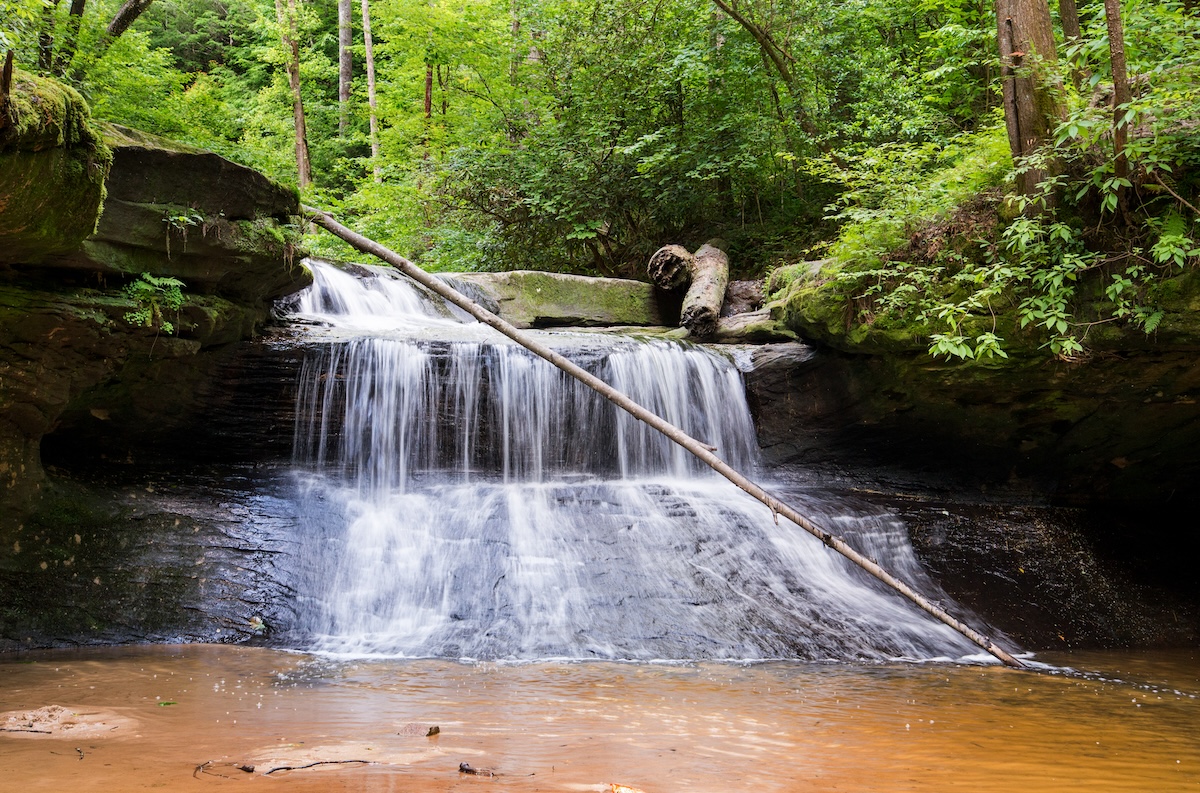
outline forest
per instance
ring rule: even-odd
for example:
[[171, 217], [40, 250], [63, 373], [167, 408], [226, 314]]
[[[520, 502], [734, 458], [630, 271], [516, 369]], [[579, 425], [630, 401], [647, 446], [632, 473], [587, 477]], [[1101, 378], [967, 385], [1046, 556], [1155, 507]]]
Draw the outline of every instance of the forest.
[[[431, 270], [535, 269], [641, 278], [647, 257], [663, 243], [726, 238], [737, 275], [758, 278], [797, 262], [821, 260], [823, 284], [851, 325], [919, 327], [932, 355], [999, 360], [1018, 334], [1045, 352], [1068, 359], [1087, 354], [1089, 338], [1109, 324], [1153, 333], [1162, 319], [1161, 282], [1196, 264], [1200, 103], [1200, 9], [1192, 2], [1085, 3], [1002, 0], [996, 5], [962, 0], [711, 0], [361, 0], [275, 0], [1, 0], [0, 50], [13, 50], [17, 67], [55, 77], [79, 89], [97, 117], [210, 149], [300, 188], [304, 197]], [[319, 255], [350, 257], [337, 243], [311, 233], [308, 246]], [[770, 287], [786, 287], [786, 268]]]

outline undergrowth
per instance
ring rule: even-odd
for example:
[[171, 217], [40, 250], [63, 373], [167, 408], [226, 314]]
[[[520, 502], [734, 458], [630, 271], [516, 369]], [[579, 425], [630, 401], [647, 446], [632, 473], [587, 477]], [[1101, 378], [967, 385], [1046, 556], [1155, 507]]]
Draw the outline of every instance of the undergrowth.
[[[1065, 61], [1060, 78], [1070, 108], [1050, 144], [1033, 157], [1013, 164], [1001, 124], [954, 140], [947, 144], [890, 144], [859, 152], [837, 152], [819, 161], [814, 170], [846, 189], [830, 213], [844, 225], [827, 252], [834, 263], [823, 271], [833, 279], [825, 285], [846, 300], [850, 323], [869, 325], [884, 319], [916, 325], [928, 337], [930, 355], [961, 359], [1004, 359], [1015, 344], [1038, 347], [1069, 361], [1087, 356], [1089, 332], [1108, 323], [1153, 334], [1165, 316], [1156, 288], [1164, 280], [1200, 264], [1200, 142], [1194, 132], [1200, 125], [1200, 20], [1181, 12], [1179, 3], [1134, 3], [1129, 10], [1128, 43], [1135, 92], [1133, 102], [1112, 109], [1100, 59], [1108, 43], [1099, 30], [1069, 54], [1091, 76], [1074, 92]], [[1027, 168], [1050, 174], [1032, 195], [1013, 194], [1014, 177]], [[1120, 177], [1112, 132], [1114, 123], [1128, 130], [1128, 177]]]

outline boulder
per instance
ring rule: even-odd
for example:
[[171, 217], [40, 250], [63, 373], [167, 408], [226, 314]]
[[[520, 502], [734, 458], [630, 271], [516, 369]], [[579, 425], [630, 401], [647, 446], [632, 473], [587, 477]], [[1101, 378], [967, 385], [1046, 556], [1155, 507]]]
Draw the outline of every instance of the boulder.
[[656, 326], [678, 324], [678, 307], [663, 302], [652, 285], [634, 280], [589, 277], [536, 271], [513, 271], [497, 273], [464, 273], [446, 277], [448, 281], [485, 304], [491, 304], [502, 318], [520, 328], [535, 328], [561, 326]]
[[718, 321], [713, 341], [720, 343], [769, 343], [797, 341], [799, 337], [781, 322], [773, 317], [769, 309], [764, 309], [722, 317]]
[[104, 187], [113, 155], [89, 121], [90, 110], [75, 89], [29, 74], [16, 71], [11, 93], [0, 112], [0, 265], [41, 263], [49, 257], [75, 251], [83, 240], [94, 232], [104, 197]]
[[222, 296], [239, 302], [262, 303], [305, 287], [311, 279], [300, 262], [297, 194], [257, 172], [208, 152], [117, 125], [103, 124], [104, 139], [113, 152], [113, 165], [106, 184], [108, 194], [96, 230], [77, 250], [54, 258], [50, 263], [58, 267], [92, 271], [107, 275], [129, 276], [144, 273], [181, 279], [190, 291]]

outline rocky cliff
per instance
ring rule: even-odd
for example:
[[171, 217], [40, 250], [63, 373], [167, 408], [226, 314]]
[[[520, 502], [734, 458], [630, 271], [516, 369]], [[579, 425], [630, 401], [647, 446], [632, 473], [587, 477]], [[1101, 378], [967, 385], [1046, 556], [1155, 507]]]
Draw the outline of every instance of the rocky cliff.
[[[184, 416], [209, 352], [252, 335], [268, 316], [270, 300], [305, 286], [310, 278], [297, 256], [297, 194], [256, 172], [212, 154], [139, 132], [93, 121], [82, 98], [70, 88], [19, 71], [0, 118], [0, 490], [0, 532], [7, 547], [45, 479], [40, 452], [41, 442], [67, 412], [104, 422], [121, 415], [135, 423], [169, 425]], [[138, 295], [125, 288], [139, 279], [148, 286]], [[179, 289], [176, 306], [168, 292]]]
[[[1197, 498], [1192, 484], [1200, 471], [1200, 370], [1200, 274], [1186, 270], [1161, 282], [1156, 297], [1165, 314], [1153, 335], [1111, 324], [1096, 326], [1088, 336], [1089, 353], [1071, 359], [1050, 355], [1032, 332], [1022, 332], [1014, 316], [998, 315], [994, 320], [1009, 343], [1009, 358], [966, 362], [938, 360], [928, 355], [928, 330], [909, 322], [862, 322], [834, 287], [827, 263], [797, 265], [781, 276], [770, 308], [775, 317], [818, 348], [802, 362], [772, 364], [779, 379], [764, 378], [763, 393], [787, 395], [762, 431], [773, 460], [782, 461], [840, 454], [850, 463], [950, 472], [981, 487], [1013, 486], [1062, 503], [1186, 503]], [[799, 392], [811, 392], [829, 411], [816, 417], [814, 403], [798, 401]], [[807, 420], [809, 433], [788, 433], [787, 427]], [[1083, 284], [1081, 294], [1104, 287]]]

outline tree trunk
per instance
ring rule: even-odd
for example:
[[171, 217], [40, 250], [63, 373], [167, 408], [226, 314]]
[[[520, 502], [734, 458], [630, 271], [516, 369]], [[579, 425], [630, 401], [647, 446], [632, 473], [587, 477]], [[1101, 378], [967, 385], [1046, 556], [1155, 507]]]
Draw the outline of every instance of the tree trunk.
[[861, 568], [906, 598], [927, 613], [950, 627], [1009, 666], [1024, 669], [1024, 664], [985, 636], [956, 618], [851, 546], [840, 537], [827, 531], [734, 469], [714, 453], [715, 449], [697, 440], [597, 377], [478, 305], [439, 279], [428, 274], [391, 250], [348, 229], [324, 212], [305, 206], [303, 211], [312, 215], [314, 221], [358, 250], [377, 257], [399, 269], [403, 274], [434, 292], [595, 391], [612, 403], [673, 441], [771, 510], [772, 516], [782, 515]]
[[519, 36], [521, 23], [519, 13], [519, 0], [511, 0], [510, 7], [510, 15], [511, 19], [510, 26], [510, 47], [509, 80], [511, 85], [517, 85], [519, 65], [521, 58], [519, 47], [520, 41]]
[[0, 133], [10, 124], [9, 101], [14, 68], [14, 51], [10, 49], [6, 53], [3, 69], [0, 73]]
[[52, 0], [54, 1], [43, 6], [41, 25], [38, 38], [38, 70], [43, 73], [49, 73], [53, 65], [53, 54], [54, 36], [56, 24], [56, 13], [60, 0]]
[[[805, 134], [814, 139], [818, 137], [819, 131], [807, 114], [802, 105], [800, 88], [789, 63], [793, 58], [787, 50], [779, 44], [771, 33], [739, 10], [737, 0], [713, 0], [714, 4], [724, 13], [740, 25], [759, 45], [764, 58], [774, 69], [780, 79], [785, 85], [793, 103], [792, 111], [798, 124]], [[823, 144], [821, 149], [828, 149], [828, 144]]]
[[106, 33], [110, 44], [113, 39], [119, 38], [140, 16], [152, 4], [153, 0], [126, 0], [110, 22], [106, 29]]
[[72, 0], [69, 11], [65, 35], [62, 43], [54, 60], [53, 67], [54, 73], [60, 77], [65, 75], [74, 57], [77, 47], [78, 37], [87, 0]]
[[[1052, 20], [1046, 0], [996, 0], [998, 36], [1006, 127], [1013, 157], [1018, 160], [1034, 154], [1050, 137], [1056, 124], [1065, 119], [1065, 109], [1053, 77], [1052, 64], [1057, 60]], [[1046, 167], [1030, 167], [1018, 176], [1018, 189], [1025, 195], [1035, 195], [1038, 185], [1051, 170]]]
[[680, 245], [665, 246], [652, 255], [647, 267], [650, 278], [659, 287], [669, 291], [688, 286], [682, 305], [681, 324], [692, 335], [700, 339], [711, 337], [715, 333], [728, 282], [728, 257], [722, 249], [725, 244], [720, 240], [710, 240], [693, 255]]
[[351, 0], [338, 0], [339, 80], [338, 94], [339, 100], [339, 135], [343, 137], [347, 134], [349, 125], [353, 65], [352, 46], [353, 42], [352, 27], [352, 9]]
[[432, 98], [433, 76], [433, 63], [426, 63], [426, 70], [424, 88], [424, 112], [426, 121], [432, 117]]
[[[1126, 64], [1122, 18], [1119, 0], [1105, 0], [1104, 4], [1114, 86], [1113, 111], [1114, 174], [1118, 179], [1128, 179], [1129, 173], [1128, 161], [1125, 150], [1128, 136], [1128, 125], [1125, 121], [1125, 115], [1132, 98]], [[1118, 202], [1123, 215], [1125, 210], [1126, 192], [1124, 186], [1118, 186]]]
[[[1081, 40], [1081, 29], [1075, 0], [1059, 0], [1059, 12], [1065, 44], [1069, 47], [1079, 44]], [[1078, 66], [1075, 58], [1071, 58], [1072, 66], [1071, 75], [1074, 86], [1078, 91], [1085, 77], [1084, 73]]]
[[297, 165], [299, 187], [303, 190], [312, 183], [312, 176], [307, 139], [300, 78], [300, 60], [295, 0], [289, 0], [286, 13], [280, 0], [275, 0], [277, 15], [281, 30], [281, 37], [285, 48], [288, 52], [287, 71], [293, 100], [295, 139], [295, 153]]
[[[94, 60], [99, 60], [107, 51], [115, 40], [125, 33], [150, 6], [154, 0], [127, 0], [118, 10], [95, 45], [94, 54]], [[76, 77], [80, 76], [76, 70]]]
[[365, 52], [365, 64], [368, 80], [368, 93], [370, 137], [374, 178], [376, 182], [381, 182], [380, 149], [378, 130], [377, 113], [375, 66], [373, 55], [373, 43], [370, 24], [369, 0], [361, 0], [361, 7]]

